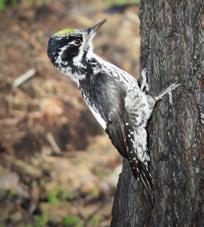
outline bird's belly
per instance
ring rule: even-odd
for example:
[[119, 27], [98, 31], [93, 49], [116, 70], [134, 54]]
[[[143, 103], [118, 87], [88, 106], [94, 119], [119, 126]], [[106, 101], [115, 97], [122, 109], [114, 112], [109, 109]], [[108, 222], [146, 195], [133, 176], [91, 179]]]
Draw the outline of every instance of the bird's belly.
[[131, 121], [133, 125], [138, 126], [136, 127], [141, 126], [145, 127], [149, 118], [150, 118], [151, 114], [153, 109], [148, 100], [146, 95], [140, 92], [136, 94], [131, 94], [126, 97], [126, 108], [128, 111], [130, 117], [130, 121]]
[[130, 114], [130, 120], [134, 126], [139, 127], [137, 126], [141, 126], [146, 127], [148, 119], [150, 118], [151, 114], [150, 110], [148, 108], [145, 108], [137, 110]]

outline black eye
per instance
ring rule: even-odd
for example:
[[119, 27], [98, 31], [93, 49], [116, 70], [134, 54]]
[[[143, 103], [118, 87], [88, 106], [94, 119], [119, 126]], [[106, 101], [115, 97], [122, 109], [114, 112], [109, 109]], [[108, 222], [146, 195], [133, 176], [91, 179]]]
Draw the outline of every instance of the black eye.
[[74, 42], [74, 44], [78, 46], [79, 45], [81, 44], [81, 40], [80, 39], [76, 39]]

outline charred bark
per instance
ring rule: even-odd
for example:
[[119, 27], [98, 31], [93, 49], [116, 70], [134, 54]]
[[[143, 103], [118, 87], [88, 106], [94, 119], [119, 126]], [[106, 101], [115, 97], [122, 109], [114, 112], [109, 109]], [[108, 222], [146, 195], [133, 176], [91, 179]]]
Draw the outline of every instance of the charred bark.
[[150, 87], [151, 94], [156, 96], [165, 88], [173, 82], [178, 82], [182, 85], [173, 93], [173, 105], [170, 104], [167, 97], [160, 101], [156, 107], [148, 126], [149, 136], [149, 147], [151, 159], [151, 172], [154, 178], [154, 192], [155, 196], [153, 208], [149, 203], [140, 182], [135, 180], [132, 176], [128, 163], [124, 161], [123, 169], [119, 180], [113, 208], [113, 212], [112, 227], [138, 227], [149, 226], [160, 227], [169, 226], [176, 227], [204, 226], [203, 172], [204, 161], [203, 126], [201, 119], [203, 105], [204, 85], [204, 68], [202, 64], [202, 17], [204, 5], [203, 0], [142, 0], [140, 8], [141, 34], [141, 69], [147, 68], [148, 74], [148, 80]]

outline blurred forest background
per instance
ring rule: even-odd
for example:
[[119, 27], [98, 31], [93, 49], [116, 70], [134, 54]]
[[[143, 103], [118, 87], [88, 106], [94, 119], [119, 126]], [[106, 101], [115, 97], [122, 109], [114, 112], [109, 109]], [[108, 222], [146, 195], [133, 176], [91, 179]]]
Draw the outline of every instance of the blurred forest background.
[[95, 52], [134, 75], [138, 75], [139, 69], [139, 50], [140, 46], [138, 10], [138, 1], [117, 0], [113, 1], [109, 0], [46, 0], [0, 0], [0, 126], [0, 227], [9, 226], [14, 227], [38, 227], [51, 226], [80, 227], [84, 226], [97, 227], [106, 227], [110, 225], [113, 197], [121, 167], [121, 159], [107, 137], [96, 122], [82, 100], [78, 90], [70, 79], [57, 72], [51, 65], [47, 56], [47, 41], [52, 34], [65, 27], [81, 28], [91, 26], [105, 18], [109, 19], [98, 33], [94, 40]]

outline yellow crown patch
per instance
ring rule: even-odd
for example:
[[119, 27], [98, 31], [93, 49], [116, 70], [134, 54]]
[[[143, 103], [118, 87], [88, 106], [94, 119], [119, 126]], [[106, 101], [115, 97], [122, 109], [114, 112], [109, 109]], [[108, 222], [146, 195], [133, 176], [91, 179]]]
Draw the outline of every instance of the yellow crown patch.
[[65, 29], [59, 31], [54, 34], [56, 36], [62, 36], [67, 35], [71, 33], [73, 33], [77, 31], [76, 29], [65, 28]]

